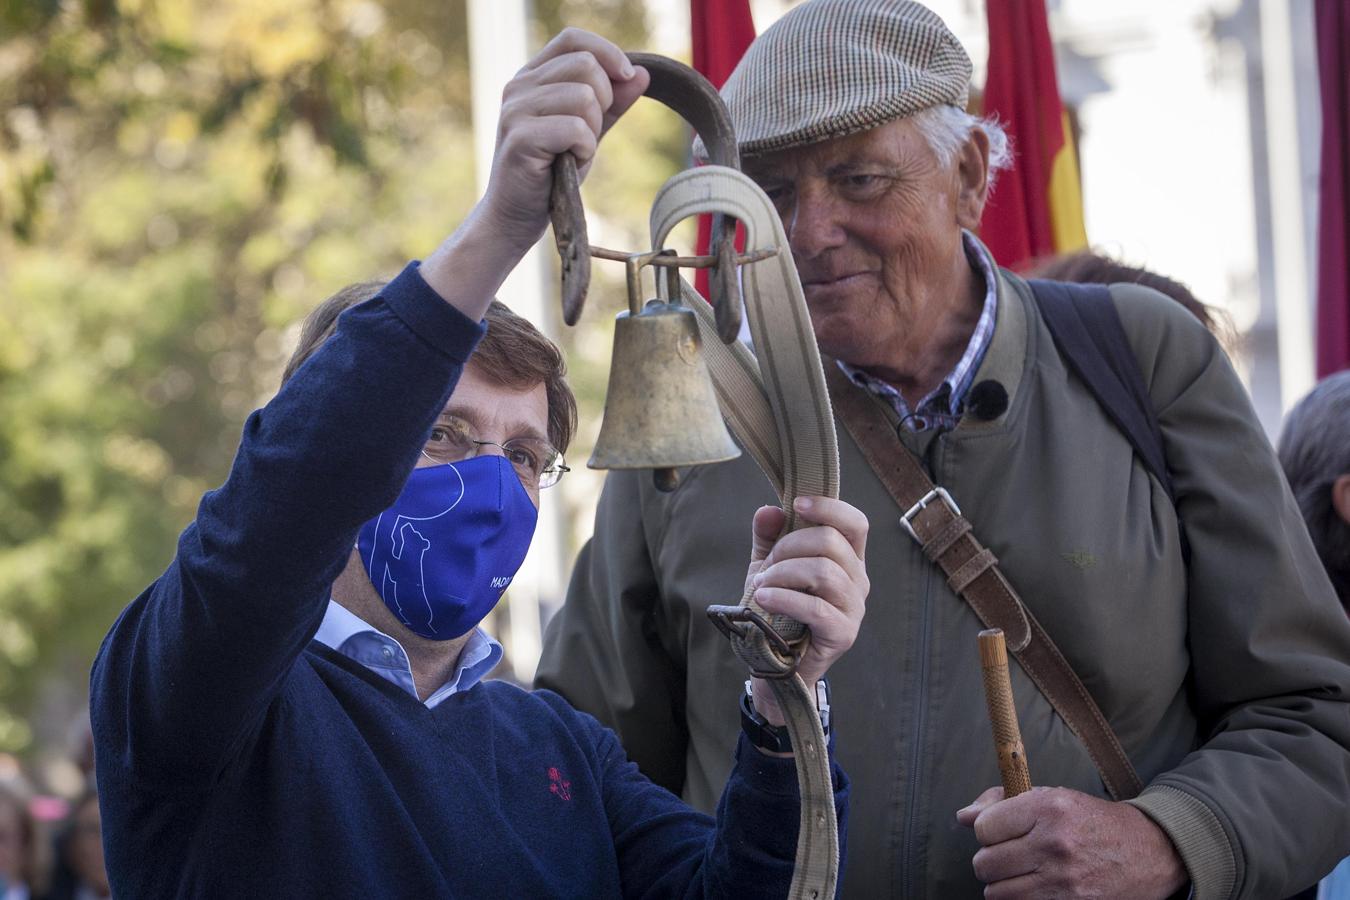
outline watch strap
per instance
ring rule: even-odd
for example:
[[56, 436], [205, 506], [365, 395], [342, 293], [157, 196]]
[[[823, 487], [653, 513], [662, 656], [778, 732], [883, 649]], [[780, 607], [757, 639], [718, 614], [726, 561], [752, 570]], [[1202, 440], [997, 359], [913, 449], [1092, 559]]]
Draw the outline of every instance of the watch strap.
[[[740, 706], [742, 730], [756, 747], [771, 753], [793, 753], [789, 729], [785, 726], [775, 726], [762, 716], [755, 707], [753, 701], [752, 682], [747, 680], [740, 699]], [[822, 726], [822, 733], [827, 742], [831, 740], [831, 711], [829, 685], [824, 678], [815, 683], [816, 704]]]
[[750, 692], [742, 692], [740, 702], [741, 721], [742, 729], [751, 743], [761, 750], [773, 753], [793, 753], [788, 728], [773, 725], [760, 715], [754, 707]]

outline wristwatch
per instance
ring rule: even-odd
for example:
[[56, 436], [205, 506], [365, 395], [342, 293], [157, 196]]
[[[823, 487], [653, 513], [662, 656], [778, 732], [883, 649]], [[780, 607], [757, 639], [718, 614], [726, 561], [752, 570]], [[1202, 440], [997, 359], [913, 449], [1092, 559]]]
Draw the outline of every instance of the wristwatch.
[[[793, 753], [789, 732], [786, 726], [776, 726], [770, 723], [758, 712], [753, 703], [752, 681], [747, 679], [740, 703], [742, 729], [752, 744], [762, 750], [773, 753]], [[815, 683], [816, 704], [821, 720], [823, 733], [828, 742], [831, 732], [830, 693], [828, 682], [823, 678]]]

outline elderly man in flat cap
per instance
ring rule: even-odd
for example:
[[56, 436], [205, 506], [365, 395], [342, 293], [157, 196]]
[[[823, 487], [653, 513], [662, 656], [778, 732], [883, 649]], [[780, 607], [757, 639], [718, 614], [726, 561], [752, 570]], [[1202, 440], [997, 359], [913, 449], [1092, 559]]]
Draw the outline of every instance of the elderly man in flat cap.
[[[999, 269], [973, 234], [1008, 148], [997, 126], [966, 114], [971, 62], [939, 17], [915, 3], [881, 0], [812, 0], [793, 9], [756, 40], [724, 88], [747, 169], [778, 207], [832, 382], [840, 445], [842, 496], [869, 516], [869, 615], [852, 653], [831, 672], [838, 756], [855, 778], [844, 892], [849, 897], [1115, 897], [1282, 898], [1308, 887], [1350, 850], [1350, 631], [1239, 380], [1210, 334], [1171, 299], [1133, 285], [1113, 285], [1101, 304], [1116, 311], [1165, 452], [1164, 485], [1064, 358], [1027, 283]], [[750, 540], [742, 522], [774, 498], [767, 482], [745, 458], [691, 471], [674, 494], [657, 493], [646, 473], [611, 473], [564, 607], [549, 629], [539, 680], [618, 730], [630, 755], [653, 778], [709, 809], [730, 769], [739, 722], [729, 711], [741, 684], [736, 659], [703, 614], [707, 604], [732, 602]], [[1004, 800], [986, 712], [975, 638], [983, 623], [963, 598], [964, 573], [945, 578], [904, 527], [918, 521], [887, 492], [886, 479], [904, 459], [916, 460], [953, 501], [1084, 688], [1063, 709], [1100, 709], [1101, 722], [1085, 724], [1048, 700], [1038, 666], [1012, 663], [1012, 685], [1034, 789]], [[884, 421], [889, 451], [865, 457], [844, 413], [861, 408]], [[1121, 751], [1112, 760], [1085, 741], [1108, 725]], [[1133, 772], [1108, 788], [1106, 770]], [[958, 528], [927, 543], [965, 540]]]

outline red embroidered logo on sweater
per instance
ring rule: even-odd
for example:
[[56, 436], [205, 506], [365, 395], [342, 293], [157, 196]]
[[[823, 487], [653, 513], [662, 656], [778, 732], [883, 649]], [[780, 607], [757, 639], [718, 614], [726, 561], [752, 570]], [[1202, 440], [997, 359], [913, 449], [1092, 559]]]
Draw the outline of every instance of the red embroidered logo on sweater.
[[567, 801], [571, 801], [570, 784], [570, 780], [566, 780], [558, 768], [549, 766], [548, 775], [550, 782], [549, 788], [550, 792], [557, 796], [562, 800]]

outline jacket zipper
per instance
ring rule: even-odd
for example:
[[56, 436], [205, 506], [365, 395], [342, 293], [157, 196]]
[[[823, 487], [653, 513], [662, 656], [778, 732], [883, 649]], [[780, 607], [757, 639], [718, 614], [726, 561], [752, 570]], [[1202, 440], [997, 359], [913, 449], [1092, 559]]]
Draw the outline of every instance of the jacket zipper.
[[[913, 742], [908, 775], [905, 826], [902, 838], [902, 897], [917, 898], [925, 896], [914, 860], [920, 832], [918, 796], [926, 742], [927, 694], [930, 670], [934, 566], [925, 557], [922, 564], [924, 574], [922, 582], [918, 655], [919, 663], [914, 710]], [[933, 484], [940, 484], [938, 477], [940, 458], [945, 435], [938, 435], [929, 446], [930, 468]]]
[[931, 589], [932, 575], [931, 566], [927, 566], [922, 580], [921, 615], [919, 634], [919, 665], [914, 713], [913, 741], [910, 758], [907, 785], [905, 828], [903, 832], [901, 862], [902, 869], [903, 897], [914, 898], [924, 896], [919, 886], [917, 868], [914, 863], [915, 849], [917, 843], [919, 806], [918, 799], [919, 782], [925, 742], [926, 712], [926, 696], [929, 670], [932, 593]]

